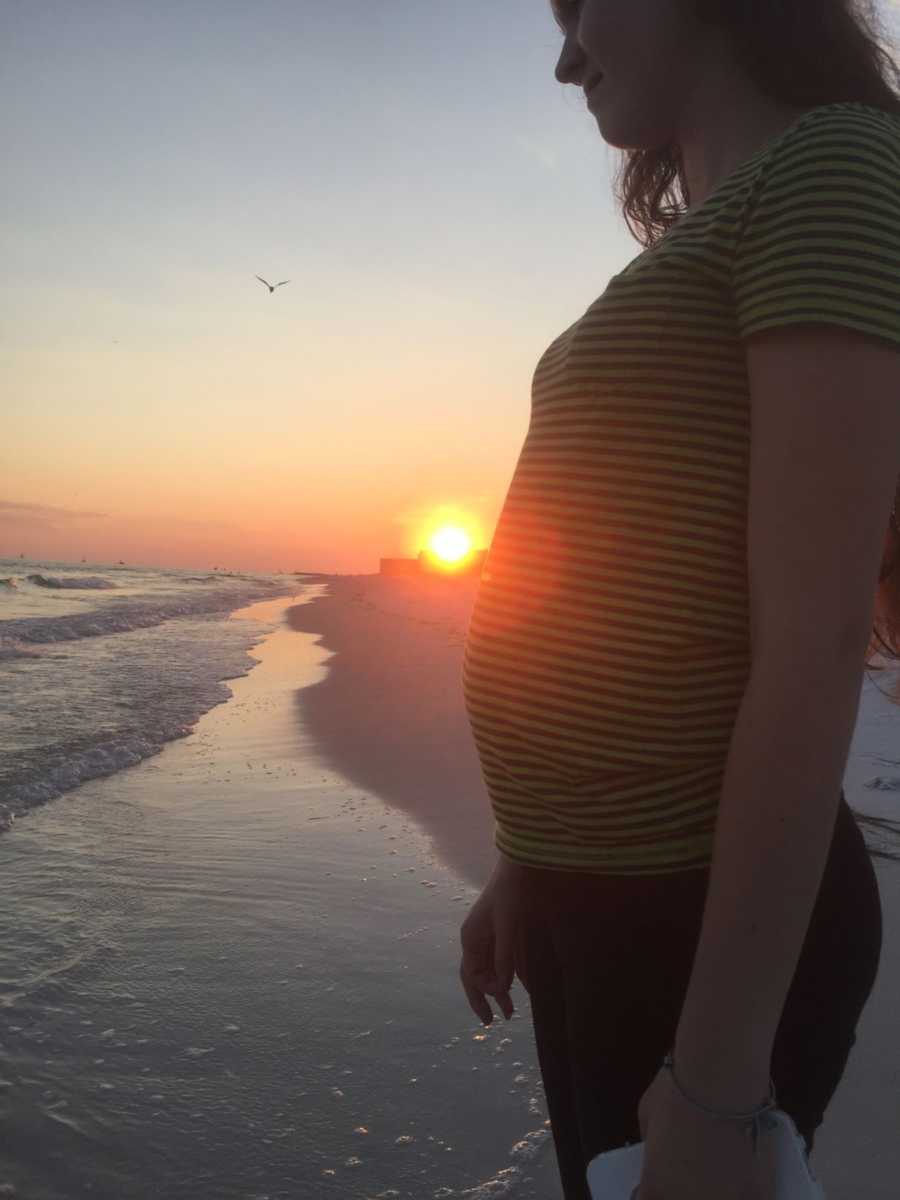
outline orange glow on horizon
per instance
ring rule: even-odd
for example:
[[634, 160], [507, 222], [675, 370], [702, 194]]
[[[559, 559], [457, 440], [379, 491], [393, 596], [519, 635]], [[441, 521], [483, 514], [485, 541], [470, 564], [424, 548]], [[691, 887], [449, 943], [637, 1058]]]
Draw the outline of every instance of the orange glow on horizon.
[[418, 536], [409, 542], [411, 550], [415, 545], [414, 554], [421, 550], [435, 561], [447, 565], [457, 564], [472, 554], [474, 548], [483, 543], [483, 535], [480, 523], [468, 513], [453, 505], [445, 504], [433, 508], [419, 525]]
[[453, 505], [442, 505], [431, 511], [418, 540], [420, 558], [426, 558], [432, 569], [447, 574], [464, 572], [471, 566], [476, 550], [482, 539], [482, 532], [477, 520]]
[[472, 549], [472, 540], [465, 530], [455, 526], [445, 526], [435, 532], [429, 540], [428, 547], [432, 554], [442, 561], [451, 564], [456, 563], [470, 553]]

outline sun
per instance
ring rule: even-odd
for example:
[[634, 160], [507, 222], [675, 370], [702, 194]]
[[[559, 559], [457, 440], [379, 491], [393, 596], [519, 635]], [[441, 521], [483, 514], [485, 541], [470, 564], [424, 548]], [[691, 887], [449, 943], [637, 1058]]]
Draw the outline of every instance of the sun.
[[456, 526], [444, 526], [437, 530], [429, 539], [428, 547], [432, 554], [442, 562], [450, 564], [456, 563], [469, 554], [472, 548], [472, 540], [466, 531]]

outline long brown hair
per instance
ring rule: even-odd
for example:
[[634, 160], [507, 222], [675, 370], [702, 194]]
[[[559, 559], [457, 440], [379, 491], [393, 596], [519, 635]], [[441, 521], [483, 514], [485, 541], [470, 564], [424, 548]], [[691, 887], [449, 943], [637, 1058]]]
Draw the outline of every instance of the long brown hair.
[[[858, 102], [900, 116], [900, 71], [885, 45], [891, 45], [871, 0], [693, 0], [699, 20], [722, 28], [730, 35], [736, 60], [760, 91], [787, 105], [808, 108], [843, 102]], [[633, 235], [646, 249], [654, 245], [684, 214], [691, 200], [677, 145], [650, 150], [624, 150], [614, 182], [615, 198]], [[873, 654], [900, 663], [900, 479], [889, 518], [874, 608], [873, 628], [865, 658], [866, 669], [880, 671], [891, 665], [869, 662]], [[894, 822], [856, 812], [859, 822], [900, 832]], [[900, 856], [870, 848], [869, 854], [900, 861]], [[888, 698], [900, 705], [900, 685]], [[557, 9], [567, 9], [557, 0], [553, 7], [560, 25]]]

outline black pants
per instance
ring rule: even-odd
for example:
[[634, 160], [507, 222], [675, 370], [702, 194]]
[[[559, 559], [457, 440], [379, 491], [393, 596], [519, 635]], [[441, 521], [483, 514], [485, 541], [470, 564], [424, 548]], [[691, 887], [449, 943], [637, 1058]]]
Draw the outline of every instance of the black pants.
[[[591, 1200], [586, 1181], [586, 1166], [597, 1153], [642, 1140], [636, 1108], [674, 1042], [701, 928], [710, 870], [704, 869], [656, 877], [604, 876], [528, 867], [527, 893], [516, 950], [516, 971], [530, 997], [537, 1050], [565, 1200]], [[856, 1038], [857, 1023], [876, 981], [882, 942], [882, 914], [877, 878], [860, 830], [842, 793], [831, 849], [810, 924], [776, 1037], [771, 1068], [779, 1106], [793, 1118], [811, 1154], [815, 1132], [840, 1081]]]

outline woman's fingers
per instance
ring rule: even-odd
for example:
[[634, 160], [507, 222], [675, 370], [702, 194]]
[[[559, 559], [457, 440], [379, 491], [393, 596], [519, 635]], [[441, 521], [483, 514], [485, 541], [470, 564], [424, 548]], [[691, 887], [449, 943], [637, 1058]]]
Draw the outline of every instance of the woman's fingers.
[[514, 1010], [514, 1005], [510, 993], [507, 991], [494, 996], [506, 1020], [510, 1020]]
[[517, 943], [514, 954], [514, 970], [515, 974], [519, 979], [526, 991], [531, 995], [531, 988], [525, 973], [525, 965], [524, 954], [521, 943]]
[[510, 898], [509, 889], [504, 890], [498, 883], [485, 889], [461, 927], [462, 956], [460, 976], [470, 1007], [486, 1027], [493, 1022], [493, 1013], [486, 996], [493, 996], [507, 1021], [515, 1011], [510, 991], [515, 974], [516, 907]]
[[470, 1005], [473, 1011], [485, 1025], [491, 1025], [494, 1015], [486, 996], [493, 996], [506, 1020], [510, 1019], [515, 1009], [509, 990], [501, 990], [494, 977], [478, 971], [473, 972], [466, 969], [464, 962], [460, 970], [460, 977]]
[[486, 1025], [492, 1024], [493, 1014], [484, 992], [476, 985], [472, 976], [465, 968], [465, 959], [460, 970], [460, 978], [470, 1006], [475, 1014]]
[[494, 986], [491, 991], [500, 1006], [505, 1018], [509, 1020], [514, 1009], [509, 992], [515, 975], [514, 960], [514, 949], [517, 927], [512, 919], [498, 922], [494, 954]]

